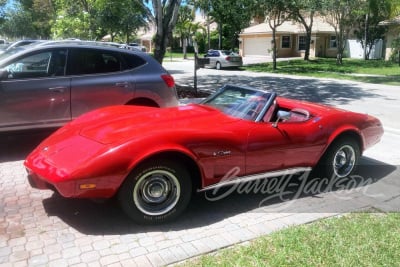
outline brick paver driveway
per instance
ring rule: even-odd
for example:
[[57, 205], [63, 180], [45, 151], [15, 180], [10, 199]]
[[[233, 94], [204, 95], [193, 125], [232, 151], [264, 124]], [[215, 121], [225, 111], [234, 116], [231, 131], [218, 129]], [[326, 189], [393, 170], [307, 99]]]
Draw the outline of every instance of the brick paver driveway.
[[[334, 81], [325, 81], [280, 77], [231, 71], [219, 71], [212, 74], [200, 69], [200, 84], [205, 86], [226, 81], [233, 83], [246, 83], [250, 85], [271, 86], [280, 93], [292, 93], [295, 97], [333, 104], [359, 111], [369, 112], [380, 117], [386, 126], [386, 132], [381, 143], [366, 153], [359, 171], [359, 176], [334, 184], [322, 186], [319, 180], [305, 180], [300, 177], [286, 177], [280, 180], [289, 183], [266, 184], [253, 195], [250, 185], [232, 189], [230, 194], [220, 195], [195, 196], [186, 212], [178, 221], [166, 225], [149, 227], [134, 225], [121, 211], [113, 200], [102, 203], [93, 201], [64, 199], [50, 191], [41, 191], [31, 188], [26, 179], [23, 161], [25, 154], [49, 133], [0, 134], [0, 266], [160, 266], [177, 262], [188, 258], [260, 236], [290, 225], [308, 222], [321, 218], [355, 210], [373, 207], [382, 211], [399, 211], [400, 203], [399, 159], [398, 150], [400, 143], [398, 122], [392, 116], [399, 113], [399, 88], [386, 87], [374, 88], [370, 85], [338, 83]], [[177, 82], [188, 79], [184, 72], [175, 71]]]

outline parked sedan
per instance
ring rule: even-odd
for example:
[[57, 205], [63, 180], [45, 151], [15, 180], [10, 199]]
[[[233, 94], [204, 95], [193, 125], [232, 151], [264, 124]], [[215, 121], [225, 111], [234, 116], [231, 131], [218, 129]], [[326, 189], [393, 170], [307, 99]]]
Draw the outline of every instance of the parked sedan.
[[150, 56], [144, 53], [115, 48], [108, 46], [79, 44], [55, 43], [26, 48], [18, 47], [8, 54], [0, 56], [0, 131], [6, 131], [36, 128], [59, 127], [84, 113], [97, 108], [112, 105], [142, 105], [156, 107], [168, 107], [178, 105], [178, 100], [173, 77], [157, 62]]
[[228, 50], [209, 50], [205, 56], [205, 58], [209, 58], [209, 64], [205, 65], [206, 67], [215, 68], [219, 70], [223, 68], [236, 67], [240, 67], [243, 65], [242, 58], [239, 54], [233, 52]]
[[174, 219], [186, 209], [193, 191], [203, 191], [255, 180], [307, 172], [321, 165], [321, 174], [328, 179], [336, 177], [343, 178], [353, 173], [364, 150], [379, 142], [384, 130], [378, 119], [371, 116], [306, 102], [277, 97], [276, 93], [241, 87], [225, 86], [202, 103], [163, 109], [128, 106], [114, 106], [97, 110], [82, 116], [59, 130], [37, 147], [26, 159], [29, 181], [33, 187], [41, 189], [52, 189], [69, 198], [110, 198], [116, 195], [124, 211], [135, 221], [141, 223], [160, 223]]

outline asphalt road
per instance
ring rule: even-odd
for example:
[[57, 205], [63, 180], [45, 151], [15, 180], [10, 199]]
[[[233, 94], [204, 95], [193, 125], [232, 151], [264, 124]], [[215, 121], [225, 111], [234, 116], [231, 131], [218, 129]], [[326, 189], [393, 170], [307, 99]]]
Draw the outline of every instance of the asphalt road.
[[[311, 222], [323, 218], [362, 209], [386, 212], [400, 211], [400, 184], [399, 173], [400, 123], [397, 117], [400, 112], [400, 88], [396, 87], [255, 73], [235, 70], [224, 70], [202, 69], [198, 71], [199, 89], [212, 91], [227, 83], [239, 84], [274, 90], [281, 95], [328, 104], [360, 112], [365, 112], [379, 117], [384, 124], [385, 132], [382, 141], [363, 156], [357, 177], [325, 185], [318, 179], [308, 180], [301, 177], [284, 177], [278, 181], [288, 181], [287, 186], [277, 183], [273, 186], [274, 179], [258, 192], [248, 192], [245, 188], [237, 188], [229, 194], [224, 191], [194, 198], [185, 213], [177, 221], [164, 225], [151, 227], [135, 225], [123, 214], [114, 201], [99, 203], [78, 199], [65, 199], [47, 190], [32, 189], [28, 184], [23, 166], [23, 160], [29, 151], [51, 132], [46, 131], [0, 134], [0, 267], [23, 266], [114, 266], [164, 266], [252, 239], [292, 225]], [[193, 61], [165, 62], [164, 66], [173, 74], [178, 84], [191, 86], [193, 79]], [[253, 63], [259, 59], [251, 59]]]

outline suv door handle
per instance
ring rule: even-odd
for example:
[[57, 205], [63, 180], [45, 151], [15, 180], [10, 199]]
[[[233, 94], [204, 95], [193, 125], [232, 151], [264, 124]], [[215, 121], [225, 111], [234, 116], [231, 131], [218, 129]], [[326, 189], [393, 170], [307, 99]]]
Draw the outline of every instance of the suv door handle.
[[49, 91], [58, 92], [58, 93], [62, 93], [68, 88], [60, 86], [59, 86], [57, 87], [52, 87], [48, 88]]
[[128, 88], [129, 87], [129, 83], [127, 82], [119, 82], [115, 83], [115, 86], [119, 87]]

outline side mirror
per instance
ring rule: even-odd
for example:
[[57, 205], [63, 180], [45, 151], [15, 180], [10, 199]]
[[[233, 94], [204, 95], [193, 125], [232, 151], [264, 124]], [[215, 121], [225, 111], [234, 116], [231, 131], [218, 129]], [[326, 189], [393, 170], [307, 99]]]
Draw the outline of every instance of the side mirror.
[[281, 120], [286, 121], [284, 120], [289, 120], [291, 116], [291, 113], [287, 111], [279, 110], [277, 114], [277, 120], [273, 123], [273, 127], [276, 128], [278, 124], [279, 121]]

